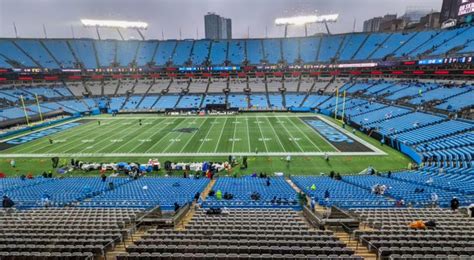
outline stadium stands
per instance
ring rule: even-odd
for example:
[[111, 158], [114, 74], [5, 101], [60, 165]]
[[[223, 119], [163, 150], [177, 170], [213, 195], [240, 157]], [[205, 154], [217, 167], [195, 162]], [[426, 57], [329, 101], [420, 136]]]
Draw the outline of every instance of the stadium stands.
[[[0, 178], [0, 195], [8, 195], [15, 203], [15, 209], [0, 209], [0, 259], [100, 259], [119, 243], [124, 243], [124, 251], [116, 259], [359, 259], [350, 242], [337, 240], [335, 232], [322, 230], [330, 216], [322, 215], [317, 226], [309, 220], [307, 209], [302, 213], [300, 190], [320, 205], [311, 211], [318, 218], [322, 206], [329, 211], [348, 211], [350, 217], [362, 221], [364, 228], [359, 230], [340, 225], [358, 241], [355, 247], [362, 245], [382, 259], [473, 259], [474, 221], [459, 213], [474, 202], [474, 124], [471, 117], [474, 104], [474, 86], [469, 78], [470, 68], [454, 76], [452, 70], [426, 70], [426, 75], [418, 78], [413, 70], [401, 71], [407, 78], [397, 78], [396, 73], [384, 78], [364, 68], [340, 75], [334, 65], [383, 64], [383, 74], [387, 75], [394, 64], [413, 63], [413, 68], [424, 66], [416, 60], [427, 59], [448, 61], [452, 55], [471, 56], [474, 52], [474, 26], [465, 25], [455, 28], [372, 33], [318, 34], [307, 37], [213, 40], [127, 40], [61, 39], [0, 39], [0, 121], [15, 127], [25, 119], [39, 118], [40, 112], [55, 117], [71, 116], [78, 119], [94, 113], [136, 112], [158, 113], [169, 109], [202, 112], [207, 105], [220, 104], [243, 111], [277, 111], [306, 110], [344, 119], [343, 123], [362, 131], [353, 134], [371, 136], [411, 157], [410, 170], [404, 165], [390, 173], [362, 171], [336, 180], [319, 171], [316, 165], [313, 175], [260, 178], [254, 176], [230, 177], [220, 173], [214, 179], [173, 177], [172, 172], [162, 172], [164, 177], [141, 176], [136, 178], [107, 177], [107, 182], [95, 177], [71, 177], [69, 172], [60, 178]], [[172, 214], [175, 204], [191, 206], [180, 226], [173, 228], [153, 228], [137, 237], [137, 217], [158, 208], [167, 214]], [[182, 76], [181, 67], [237, 66], [228, 76], [219, 67]], [[415, 220], [436, 221], [437, 227], [413, 231], [408, 225]], [[228, 132], [221, 142], [236, 141], [239, 120], [229, 121], [223, 124], [235, 123], [234, 136]], [[11, 74], [33, 72], [35, 78], [10, 81]], [[461, 211], [448, 210], [454, 197], [460, 200]], [[286, 161], [275, 156], [271, 170]], [[74, 149], [63, 145], [56, 152], [66, 154]], [[206, 214], [206, 210], [221, 208], [224, 214]], [[352, 153], [346, 160], [333, 160], [343, 165], [352, 163]], [[41, 79], [37, 69], [45, 69], [45, 81]], [[383, 149], [387, 161], [394, 151]], [[71, 74], [61, 74], [61, 69], [73, 69]], [[42, 163], [57, 154], [45, 154]], [[306, 154], [294, 161], [304, 164]], [[384, 192], [375, 193], [378, 186], [384, 186]], [[191, 207], [196, 192], [201, 195]], [[254, 161], [260, 160], [257, 148]], [[261, 141], [267, 139], [260, 129]]]
[[[343, 182], [332, 179], [328, 177], [300, 176], [292, 176], [292, 181], [309, 196], [321, 205], [329, 207], [333, 205], [344, 208], [360, 208], [373, 207], [377, 208], [390, 207], [394, 207], [394, 202], [389, 200], [385, 197], [367, 192], [366, 189]], [[329, 193], [329, 197], [324, 197], [327, 190]], [[312, 188], [314, 184], [314, 190]]]
[[[270, 186], [266, 185], [267, 179], [247, 176], [249, 177], [234, 178], [222, 177], [218, 179], [213, 187], [214, 192], [220, 191], [224, 194], [229, 193], [233, 195], [233, 199], [229, 200], [216, 198], [216, 196], [210, 197], [203, 203], [203, 207], [212, 207], [214, 206], [246, 208], [250, 207], [289, 208], [297, 208], [299, 207], [295, 192], [285, 180], [284, 178], [269, 178]], [[255, 200], [250, 197], [254, 193], [259, 193], [259, 199]]]
[[[474, 254], [471, 241], [473, 221], [460, 214], [441, 209], [355, 209], [353, 212], [366, 222], [366, 223], [375, 230], [363, 231], [356, 231], [355, 235], [361, 244], [368, 247], [370, 251], [375, 252], [380, 259], [470, 259]], [[436, 227], [419, 230], [407, 228], [411, 222], [420, 220], [426, 222], [430, 220], [436, 222]]]
[[179, 205], [183, 205], [193, 200], [194, 196], [197, 192], [202, 192], [209, 182], [208, 179], [202, 178], [197, 180], [172, 177], [166, 178], [161, 178], [147, 177], [134, 181], [116, 188], [112, 191], [103, 193], [95, 197], [88, 201], [80, 203], [82, 207], [112, 207], [135, 208], [149, 209], [159, 205], [164, 210], [172, 210], [174, 207], [174, 203], [178, 203]]
[[209, 215], [202, 210], [196, 212], [184, 231], [152, 229], [133, 245], [127, 248], [127, 254], [119, 255], [117, 259], [140, 259], [146, 256], [154, 258], [195, 258], [204, 259], [208, 258], [219, 259], [257, 258], [294, 259], [310, 258], [317, 259], [323, 258], [340, 259], [361, 259], [353, 255], [353, 251], [335, 238], [332, 232], [328, 231], [309, 230], [309, 228], [302, 218], [294, 211], [283, 209], [230, 209], [228, 214], [214, 215]]

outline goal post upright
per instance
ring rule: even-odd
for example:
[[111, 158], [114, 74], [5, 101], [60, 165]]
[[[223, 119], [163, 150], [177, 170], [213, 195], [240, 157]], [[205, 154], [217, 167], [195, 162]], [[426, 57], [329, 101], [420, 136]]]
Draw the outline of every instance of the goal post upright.
[[30, 126], [29, 119], [26, 109], [24, 101], [23, 95], [20, 95], [20, 98], [22, 105], [25, 117], [27, 125]]
[[339, 93], [339, 88], [336, 88], [336, 97], [335, 108], [334, 115], [334, 119], [337, 120], [338, 103]]
[[343, 93], [343, 103], [342, 114], [341, 119], [344, 124], [345, 111], [346, 95], [346, 90], [344, 90]]

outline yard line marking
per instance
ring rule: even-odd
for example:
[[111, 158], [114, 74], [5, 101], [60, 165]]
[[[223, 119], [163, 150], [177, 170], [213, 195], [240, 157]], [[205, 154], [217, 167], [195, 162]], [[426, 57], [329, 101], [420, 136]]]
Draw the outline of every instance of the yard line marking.
[[247, 127], [247, 131], [248, 143], [249, 152], [252, 152], [250, 140], [250, 133], [249, 122], [249, 118], [245, 118], [246, 123]]
[[277, 139], [280, 145], [283, 149], [284, 152], [288, 152], [287, 151], [281, 141], [278, 135], [277, 134], [275, 129], [270, 121], [268, 117], [266, 117], [266, 119], [268, 122], [270, 126], [273, 131], [273, 132]]
[[[175, 142], [170, 142], [165, 148], [163, 151], [164, 152], [166, 152], [174, 143]], [[180, 138], [183, 134], [183, 132], [180, 132], [176, 138], [174, 139], [180, 140]], [[198, 118], [197, 116], [192, 122], [186, 122], [189, 124], [194, 124]], [[197, 133], [197, 130], [196, 131]]]
[[[163, 126], [159, 128], [158, 129], [157, 131], [152, 134], [152, 135], [148, 137], [153, 141], [153, 137], [154, 137], [158, 134], [160, 134], [162, 130], [163, 130], [169, 125], [173, 125], [176, 121], [176, 119], [173, 119], [172, 122], [164, 122], [166, 121], [170, 121], [165, 119], [165, 120], [161, 121], [163, 122]], [[138, 144], [131, 149], [130, 151], [133, 151], [142, 145], [144, 144], [142, 143], [143, 144]], [[161, 141], [161, 138], [157, 140], [155, 144], [152, 144], [152, 145], [149, 149], [154, 146], [157, 142]], [[153, 130], [153, 128], [150, 128], [150, 130]], [[148, 151], [149, 150], [145, 151], [148, 152]]]
[[[94, 127], [98, 127], [97, 126], [91, 123], [84, 128], [85, 129], [79, 129], [77, 133], [73, 132], [71, 136], [67, 138], [71, 141], [56, 145], [50, 146], [48, 142], [45, 146], [44, 142], [42, 142], [38, 143], [43, 145], [41, 148], [30, 151], [32, 153], [36, 153], [42, 150], [43, 149], [47, 148], [48, 152], [53, 152], [67, 148], [69, 148], [72, 144], [76, 144], [75, 147], [78, 144], [81, 144], [80, 140], [76, 140], [79, 138], [83, 137], [83, 135], [89, 131], [94, 130], [93, 126]], [[54, 135], [50, 138], [53, 139], [60, 136], [54, 136]], [[69, 133], [63, 132], [65, 133], [63, 134], [71, 134]], [[39, 140], [45, 140], [45, 138], [43, 138]], [[91, 137], [91, 139], [94, 138], [95, 140], [95, 137]], [[28, 150], [31, 147], [27, 147]]]
[[[207, 133], [203, 139], [208, 139], [208, 136], [211, 131], [212, 127], [210, 127]], [[205, 142], [203, 141], [202, 141], [197, 151], [198, 152], [200, 151], [202, 147]], [[216, 119], [212, 122], [216, 122], [217, 120], [217, 118], [214, 118]]]
[[[164, 121], [163, 119], [155, 119], [153, 122], [152, 127], [150, 127], [146, 130], [136, 136], [135, 137], [135, 138], [132, 138], [114, 149], [114, 150], [110, 151], [113, 153], [115, 152], [124, 146], [128, 144], [133, 141], [140, 141], [137, 139], [136, 138], [145, 134], [147, 134], [153, 130], [158, 130], [158, 131], [166, 127], [167, 126], [166, 124], [162, 124], [158, 129], [154, 129], [153, 126], [153, 125]], [[144, 143], [139, 142], [139, 143], [135, 148]], [[150, 140], [151, 143], [151, 138], [146, 137]], [[132, 133], [134, 135], [136, 131]]]
[[[128, 130], [129, 127], [127, 127], [121, 131], [119, 131], [115, 134], [112, 134], [112, 136], [114, 136], [118, 133], [120, 133], [122, 136], [122, 138], [127, 140], [127, 137], [132, 136], [136, 137], [137, 135], [138, 137], [137, 132], [144, 130], [142, 129], [144, 128], [140, 127], [128, 134], [122, 135], [122, 132], [123, 134], [124, 130]], [[116, 145], [118, 145], [114, 143], [110, 143], [112, 144], [105, 145], [100, 148], [97, 152], [100, 152], [111, 146]], [[119, 145], [119, 147], [121, 147], [131, 141], [136, 140], [135, 138], [128, 138], [128, 141], [126, 141]], [[112, 152], [114, 152], [118, 149], [113, 149]], [[156, 118], [153, 122], [154, 123], [156, 122]], [[131, 124], [131, 125], [135, 125], [136, 126], [135, 124]]]
[[[182, 125], [185, 121], [187, 124], [186, 120], [184, 120], [182, 121], [176, 125], [175, 126], [173, 129], [164, 135], [149, 148], [145, 151], [146, 153], [148, 152], [158, 144], [162, 141], [166, 139], [165, 138], [176, 130], [180, 128], [181, 128], [181, 123]], [[175, 119], [173, 122], [174, 122], [177, 120]], [[157, 133], [155, 135], [159, 133], [157, 131]]]
[[226, 117], [222, 128], [217, 142], [216, 145], [214, 152], [214, 153], [217, 152], [217, 148], [219, 147], [219, 144], [221, 140], [224, 130], [225, 127], [228, 119], [228, 117]]
[[[99, 141], [94, 143], [94, 146], [99, 147], [101, 143], [109, 141], [110, 139], [103, 138], [103, 137], [110, 136], [123, 135], [121, 134], [125, 131], [129, 131], [127, 130], [135, 125], [130, 125], [117, 132], [114, 133], [116, 134], [110, 134], [114, 131], [107, 131], [100, 135], [91, 137], [92, 138], [93, 138], [96, 140], [101, 140]], [[78, 147], [82, 146], [82, 143], [78, 143], [78, 144], [72, 146], [68, 149], [63, 152], [66, 152], [76, 149], [76, 147]], [[114, 126], [114, 129], [118, 127], [119, 128], [123, 127], [123, 125], [119, 124], [117, 124], [115, 128]], [[80, 154], [83, 151], [79, 151]]]
[[[93, 131], [97, 130], [98, 126], [95, 124], [91, 122], [83, 129], [79, 129], [77, 133], [73, 133], [70, 137], [67, 138], [71, 141], [58, 145], [52, 146], [52, 149], [49, 150], [49, 152], [55, 152], [56, 150], [60, 150], [68, 148], [72, 145], [77, 146], [76, 143], [79, 144], [85, 137], [85, 133], [86, 135], [89, 131]], [[98, 139], [94, 136], [91, 136], [86, 138], [93, 139]], [[111, 128], [114, 129], [114, 130], [119, 127], [118, 125]], [[104, 125], [109, 125], [109, 123], [108, 123]]]
[[205, 118], [200, 125], [197, 131], [196, 130], [193, 134], [182, 148], [180, 151], [180, 153], [182, 153], [184, 149], [188, 146], [191, 141], [196, 135], [199, 131], [199, 130], [205, 123], [206, 122], [207, 122], [209, 118]]
[[294, 121], [293, 121], [288, 118], [286, 119], [289, 123], [290, 122], [295, 126], [293, 127], [297, 128], [300, 133], [304, 135], [306, 139], [310, 141], [313, 145], [314, 146], [321, 152], [323, 151], [314, 143], [312, 139], [307, 136], [305, 132], [300, 129], [301, 128], [297, 126]]
[[234, 124], [234, 128], [232, 142], [232, 147], [231, 151], [233, 154], [235, 145], [236, 138], [235, 137], [236, 131], [237, 121], [238, 123], [237, 118], [235, 118]]
[[256, 123], [259, 129], [260, 133], [262, 137], [262, 140], [264, 144], [264, 146], [266, 150], [266, 152], [268, 152], [268, 148], [266, 144], [265, 137], [263, 136], [263, 132], [261, 130], [259, 122], [260, 122], [258, 117], [257, 116]]
[[286, 127], [285, 124], [281, 124], [285, 130], [290, 136], [294, 141], [292, 142], [295, 143], [296, 143], [298, 147], [301, 151], [302, 152], [304, 152], [304, 148], [303, 150], [302, 148], [298, 141], [296, 141], [294, 137]]

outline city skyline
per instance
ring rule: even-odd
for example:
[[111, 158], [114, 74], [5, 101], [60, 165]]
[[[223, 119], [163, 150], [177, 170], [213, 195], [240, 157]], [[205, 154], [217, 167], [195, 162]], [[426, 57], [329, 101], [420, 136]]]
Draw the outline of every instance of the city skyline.
[[[85, 28], [80, 25], [80, 18], [143, 21], [149, 23], [149, 28], [144, 32], [146, 39], [179, 39], [181, 34], [181, 39], [204, 39], [204, 15], [208, 12], [214, 12], [233, 20], [233, 38], [246, 38], [283, 37], [284, 28], [273, 25], [274, 19], [281, 17], [319, 13], [319, 14], [340, 13], [339, 23], [329, 25], [332, 33], [343, 33], [353, 31], [354, 21], [356, 26], [356, 31], [361, 31], [364, 20], [390, 13], [403, 14], [407, 8], [414, 6], [425, 9], [440, 11], [442, 0], [401, 0], [397, 1], [381, 0], [335, 0], [331, 1], [313, 0], [296, 0], [292, 1], [284, 0], [241, 0], [237, 1], [223, 0], [138, 0], [134, 1], [116, 0], [7, 0], [0, 0], [0, 37], [16, 37], [12, 24], [16, 24], [19, 37], [30, 38], [44, 38], [43, 23], [46, 28], [49, 38], [71, 38], [73, 33], [76, 38], [97, 38], [94, 28]], [[102, 38], [120, 38], [115, 30], [106, 29], [101, 29]], [[304, 36], [304, 27], [290, 27], [289, 36]], [[322, 25], [310, 25], [309, 34], [319, 33], [326, 31]], [[135, 31], [123, 31], [124, 36], [128, 39], [139, 38]]]

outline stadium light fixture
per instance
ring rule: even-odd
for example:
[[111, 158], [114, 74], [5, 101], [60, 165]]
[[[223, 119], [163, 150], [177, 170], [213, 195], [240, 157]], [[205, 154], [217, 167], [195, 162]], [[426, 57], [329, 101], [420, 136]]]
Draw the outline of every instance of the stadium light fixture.
[[99, 20], [85, 19], [81, 19], [81, 21], [84, 26], [91, 27], [107, 27], [111, 28], [132, 29], [146, 29], [148, 28], [148, 24], [144, 22], [136, 21], [135, 22], [129, 21], [107, 20]]
[[[285, 26], [285, 37], [287, 37], [287, 32], [288, 26], [305, 26], [305, 34], [307, 37], [307, 26], [308, 24], [319, 23], [325, 23], [327, 28], [327, 23], [332, 23], [337, 22], [339, 15], [340, 14], [331, 14], [329, 15], [323, 15], [297, 16], [293, 17], [279, 18], [275, 19], [275, 24], [278, 26]], [[328, 32], [329, 34], [329, 29]]]
[[81, 22], [84, 26], [89, 27], [95, 27], [99, 40], [101, 39], [100, 33], [99, 32], [99, 28], [103, 27], [116, 29], [122, 40], [124, 40], [124, 38], [121, 32], [120, 33], [120, 29], [135, 29], [143, 40], [145, 40], [145, 38], [141, 31], [140, 32], [141, 29], [145, 30], [148, 28], [148, 24], [146, 22], [136, 21], [130, 21], [108, 20], [101, 20], [85, 19], [81, 19]]

